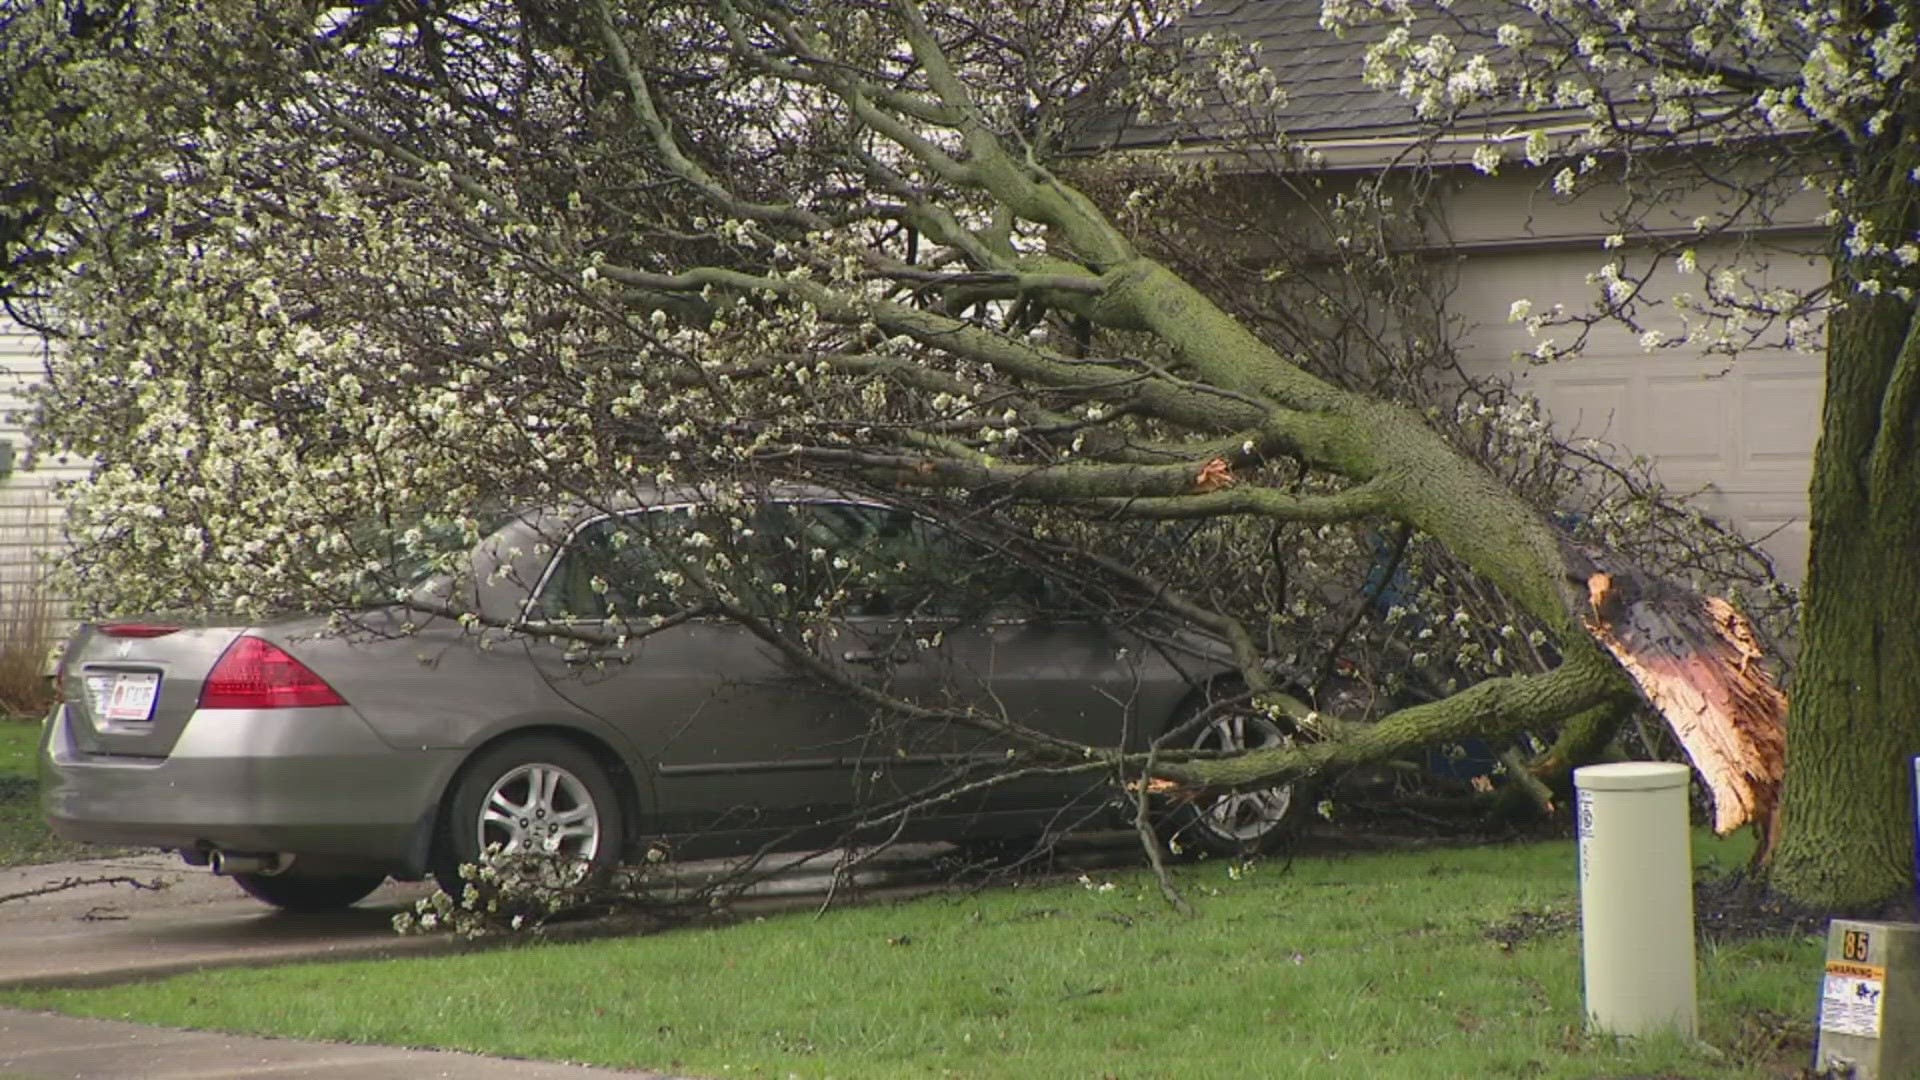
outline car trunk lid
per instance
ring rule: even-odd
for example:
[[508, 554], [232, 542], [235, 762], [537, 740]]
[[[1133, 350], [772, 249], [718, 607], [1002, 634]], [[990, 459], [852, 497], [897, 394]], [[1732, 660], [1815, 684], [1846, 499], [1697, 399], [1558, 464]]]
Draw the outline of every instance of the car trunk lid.
[[167, 757], [196, 708], [207, 673], [242, 632], [238, 627], [190, 627], [159, 620], [136, 619], [79, 626], [61, 664], [61, 681], [70, 723], [80, 750], [91, 753], [160, 758]]

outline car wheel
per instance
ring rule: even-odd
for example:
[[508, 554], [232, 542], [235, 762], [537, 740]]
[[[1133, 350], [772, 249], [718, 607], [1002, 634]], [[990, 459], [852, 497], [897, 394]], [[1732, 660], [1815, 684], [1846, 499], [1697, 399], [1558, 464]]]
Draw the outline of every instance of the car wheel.
[[[1298, 827], [1307, 816], [1303, 809], [1310, 801], [1304, 784], [1297, 782], [1267, 788], [1238, 790], [1177, 803], [1168, 816], [1170, 845], [1178, 851], [1242, 858], [1259, 853]], [[1260, 749], [1287, 745], [1299, 738], [1298, 728], [1282, 719], [1277, 719], [1248, 703], [1221, 710], [1190, 736], [1190, 745], [1197, 749], [1219, 752]], [[1210, 707], [1210, 702], [1202, 702], [1182, 714], [1173, 726], [1179, 728]], [[1304, 715], [1309, 708], [1295, 697], [1283, 696], [1286, 711]], [[1217, 689], [1208, 696], [1217, 701], [1221, 692]]]
[[350, 907], [376, 890], [386, 879], [386, 875], [374, 872], [338, 873], [303, 870], [297, 863], [278, 874], [234, 874], [233, 879], [243, 891], [254, 898], [284, 910], [298, 912], [318, 912], [340, 910]]
[[458, 898], [468, 884], [459, 877], [460, 865], [479, 862], [485, 852], [497, 845], [500, 854], [552, 855], [572, 858], [598, 870], [617, 864], [625, 837], [617, 793], [605, 773], [589, 753], [574, 744], [554, 739], [526, 739], [497, 746], [478, 755], [462, 773], [453, 792], [442, 851], [433, 872], [442, 889]]

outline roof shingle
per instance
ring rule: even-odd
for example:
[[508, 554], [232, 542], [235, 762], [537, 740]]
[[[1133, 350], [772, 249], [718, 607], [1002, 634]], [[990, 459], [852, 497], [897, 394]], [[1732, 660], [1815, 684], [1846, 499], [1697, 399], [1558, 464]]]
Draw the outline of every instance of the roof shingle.
[[[1262, 128], [1278, 128], [1293, 139], [1310, 143], [1338, 139], [1409, 137], [1427, 128], [1410, 103], [1392, 91], [1372, 88], [1363, 80], [1366, 49], [1390, 32], [1387, 23], [1367, 23], [1337, 35], [1321, 26], [1321, 0], [1203, 0], [1181, 22], [1175, 32], [1186, 41], [1208, 34], [1225, 34], [1260, 46], [1260, 60], [1276, 73], [1288, 102], [1276, 115], [1263, 119]], [[1217, 90], [1209, 89], [1207, 106], [1177, 122], [1143, 122], [1139, 118], [1112, 114], [1090, 118], [1075, 141], [1083, 148], [1151, 148], [1178, 142], [1184, 145], [1214, 144], [1246, 132], [1247, 126]], [[1461, 31], [1493, 16], [1498, 4], [1457, 0], [1444, 11], [1423, 18], [1433, 32]], [[1495, 110], [1474, 110], [1484, 121]]]

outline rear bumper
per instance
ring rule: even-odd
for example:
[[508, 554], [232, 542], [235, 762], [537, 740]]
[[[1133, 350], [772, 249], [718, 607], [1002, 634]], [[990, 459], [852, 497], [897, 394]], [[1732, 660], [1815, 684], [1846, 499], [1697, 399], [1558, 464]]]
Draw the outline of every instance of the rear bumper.
[[221, 710], [195, 713], [166, 759], [84, 753], [75, 743], [64, 704], [51, 715], [42, 748], [43, 806], [53, 830], [65, 839], [91, 843], [323, 856], [373, 865], [411, 876], [423, 871], [435, 807], [460, 758], [457, 749], [400, 751], [379, 739], [351, 709]]

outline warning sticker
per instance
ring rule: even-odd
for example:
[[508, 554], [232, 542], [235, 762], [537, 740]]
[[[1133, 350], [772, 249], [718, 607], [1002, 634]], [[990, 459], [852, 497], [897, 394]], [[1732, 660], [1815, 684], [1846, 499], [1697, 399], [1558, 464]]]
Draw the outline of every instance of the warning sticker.
[[1859, 963], [1831, 962], [1826, 967], [1820, 1014], [1820, 1027], [1823, 1031], [1869, 1038], [1880, 1038], [1884, 993], [1884, 968]]

